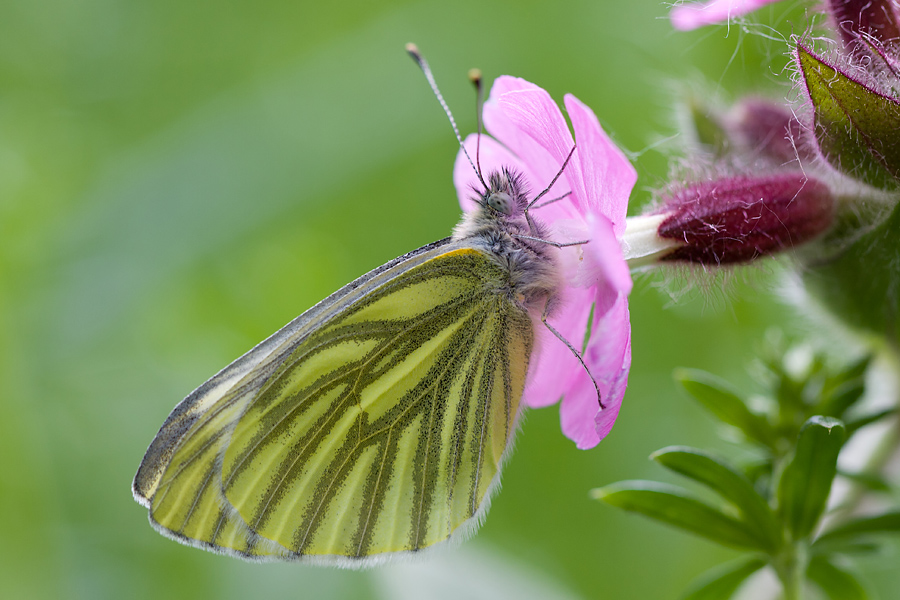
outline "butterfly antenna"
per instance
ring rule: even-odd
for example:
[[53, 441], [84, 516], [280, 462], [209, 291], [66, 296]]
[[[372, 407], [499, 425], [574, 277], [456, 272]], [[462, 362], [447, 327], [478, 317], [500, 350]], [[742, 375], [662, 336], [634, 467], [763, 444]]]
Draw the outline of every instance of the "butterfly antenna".
[[415, 44], [410, 43], [406, 45], [406, 50], [423, 72], [436, 97], [448, 118], [462, 150], [486, 191], [489, 189], [482, 176], [480, 171], [472, 160], [465, 147], [454, 118], [437, 85], [431, 70], [427, 62]]
[[476, 165], [479, 176], [481, 179], [480, 152], [480, 143], [483, 126], [483, 95], [482, 74], [479, 69], [471, 69], [469, 72], [469, 78], [476, 87], [476, 115], [477, 127], [476, 150]]

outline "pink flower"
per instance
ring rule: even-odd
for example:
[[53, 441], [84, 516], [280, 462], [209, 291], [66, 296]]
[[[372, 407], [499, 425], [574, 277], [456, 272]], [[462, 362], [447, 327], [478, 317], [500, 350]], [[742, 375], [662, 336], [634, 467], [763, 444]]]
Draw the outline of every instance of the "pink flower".
[[[572, 95], [565, 96], [565, 104], [579, 144], [565, 171], [545, 197], [550, 200], [571, 191], [565, 199], [531, 211], [533, 216], [550, 227], [552, 240], [560, 242], [590, 239], [588, 244], [560, 249], [558, 253], [564, 284], [560, 293], [561, 305], [547, 321], [580, 351], [593, 304], [592, 333], [583, 357], [600, 389], [605, 407], [599, 411], [596, 392], [590, 379], [571, 351], [540, 324], [536, 328], [539, 342], [530, 370], [523, 401], [532, 408], [554, 404], [562, 398], [560, 410], [562, 432], [583, 449], [593, 447], [610, 432], [620, 409], [631, 361], [629, 316], [627, 298], [633, 284], [617, 238], [624, 233], [627, 202], [637, 176], [633, 166], [605, 134], [593, 112]], [[480, 164], [485, 175], [506, 166], [522, 173], [533, 195], [544, 189], [553, 180], [575, 143], [564, 116], [546, 91], [522, 79], [505, 76], [496, 79], [484, 108], [484, 125], [490, 136], [481, 137]], [[476, 207], [471, 198], [474, 189], [483, 189], [467, 160], [460, 151], [454, 169], [454, 181], [463, 210], [468, 211]], [[470, 135], [464, 144], [474, 159], [477, 135]]]
[[761, 7], [780, 0], [711, 0], [702, 4], [682, 4], [674, 7], [670, 14], [670, 19], [674, 28], [681, 30], [691, 30], [703, 26], [717, 23], [749, 13]]

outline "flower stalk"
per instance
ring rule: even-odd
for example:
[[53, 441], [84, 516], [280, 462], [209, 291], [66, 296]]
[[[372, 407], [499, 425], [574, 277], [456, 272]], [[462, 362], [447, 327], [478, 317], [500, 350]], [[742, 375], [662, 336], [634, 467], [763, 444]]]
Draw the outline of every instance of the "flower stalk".
[[625, 232], [620, 240], [623, 256], [631, 270], [637, 270], [658, 264], [661, 260], [682, 246], [681, 242], [677, 240], [660, 236], [659, 231], [660, 225], [670, 216], [666, 214], [650, 214], [636, 216], [627, 218]]

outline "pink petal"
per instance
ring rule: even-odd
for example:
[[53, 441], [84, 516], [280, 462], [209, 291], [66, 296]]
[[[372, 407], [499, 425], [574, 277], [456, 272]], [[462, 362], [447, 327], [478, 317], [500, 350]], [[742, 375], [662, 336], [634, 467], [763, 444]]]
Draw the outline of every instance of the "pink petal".
[[599, 212], [609, 218], [612, 222], [615, 233], [620, 236], [624, 231], [628, 201], [633, 187], [637, 179], [636, 170], [624, 154], [610, 139], [604, 131], [593, 111], [574, 96], [567, 93], [565, 97], [565, 106], [572, 122], [578, 147], [576, 154], [573, 159], [579, 162], [584, 184], [584, 195], [581, 200], [592, 205], [581, 210], [584, 212]]
[[[483, 113], [486, 130], [500, 142], [514, 151], [529, 168], [534, 175], [530, 191], [532, 198], [544, 190], [557, 175], [562, 165], [561, 161], [556, 159], [540, 144], [524, 131], [508, 116], [501, 100], [506, 94], [515, 94], [524, 90], [545, 92], [525, 80], [508, 76], [501, 76], [494, 82], [489, 99], [485, 104]], [[534, 214], [542, 220], [551, 223], [558, 218], [572, 218], [578, 215], [571, 201], [564, 200], [536, 210]], [[541, 201], [556, 198], [571, 190], [566, 174], [562, 174]]]
[[[615, 377], [610, 386], [605, 400], [606, 408], [598, 412], [595, 418], [595, 427], [599, 440], [604, 439], [610, 432], [618, 416], [627, 385], [629, 372], [631, 364], [631, 347], [630, 324], [628, 322], [628, 333], [626, 345], [623, 354], [623, 360], [619, 374]], [[625, 319], [630, 318], [626, 313]]]
[[539, 144], [523, 131], [506, 115], [501, 103], [501, 99], [504, 95], [524, 90], [540, 90], [535, 86], [522, 79], [508, 76], [500, 76], [493, 84], [489, 98], [484, 104], [483, 117], [486, 131], [507, 147], [514, 150], [519, 157], [540, 175], [548, 177], [548, 184], [559, 170], [560, 164]]
[[605, 408], [600, 411], [595, 388], [589, 377], [583, 370], [576, 375], [574, 383], [565, 394], [560, 409], [562, 430], [564, 434], [575, 442], [578, 448], [585, 449], [593, 447], [609, 433], [619, 412], [627, 383], [627, 378], [631, 360], [630, 343], [630, 324], [626, 297], [621, 294], [613, 306], [605, 315], [595, 311], [591, 336], [584, 358], [599, 387]]
[[[558, 173], [574, 144], [571, 132], [559, 108], [546, 91], [520, 79], [508, 77], [498, 79], [500, 86], [496, 100], [497, 114], [493, 114], [490, 129], [504, 143], [515, 149], [522, 159], [534, 169], [537, 175], [544, 178], [541, 188], [532, 191], [539, 193], [548, 185]], [[579, 206], [584, 193], [578, 161], [574, 157], [569, 163], [564, 174], [547, 194], [546, 199], [557, 197], [566, 192], [572, 192], [568, 199], [540, 209], [541, 219], [551, 222], [559, 218], [572, 218], [580, 213], [572, 208]], [[498, 127], [504, 130], [494, 132]], [[488, 112], [485, 117], [487, 123]]]
[[591, 382], [585, 377], [570, 389], [561, 402], [560, 413], [561, 430], [565, 436], [574, 441], [578, 449], [590, 449], [597, 445], [600, 440], [594, 422], [598, 414], [599, 408], [596, 393]]
[[633, 284], [628, 266], [623, 257], [619, 240], [609, 219], [602, 214], [588, 214], [585, 219], [589, 241], [581, 247], [584, 253], [584, 258], [581, 272], [575, 281], [577, 285], [588, 286], [593, 285], [599, 282], [604, 282], [618, 292], [627, 294], [631, 291]]
[[[564, 271], [564, 276], [574, 274], [560, 292], [560, 304], [548, 321], [558, 332], [576, 348], [580, 350], [592, 304], [595, 304], [595, 321], [610, 311], [617, 302], [629, 293], [632, 287], [632, 280], [610, 222], [602, 215], [589, 214], [586, 219], [589, 225], [587, 233], [591, 241], [582, 247], [560, 250], [559, 265]], [[529, 376], [529, 385], [523, 398], [528, 407], [542, 407], [555, 403], [566, 390], [582, 377], [590, 384], [581, 365], [568, 347], [539, 323], [535, 325], [540, 341], [540, 354], [533, 359], [535, 366]]]
[[[526, 406], [535, 408], [548, 406], [558, 402], [565, 392], [575, 381], [577, 375], [584, 370], [579, 361], [564, 343], [553, 335], [540, 321], [536, 321], [535, 326], [538, 347], [532, 358], [532, 365], [523, 399]], [[565, 287], [561, 291], [560, 306], [548, 319], [549, 323], [567, 340], [577, 349], [581, 349], [593, 300], [591, 290], [584, 288]]]
[[561, 163], [571, 151], [574, 141], [568, 126], [559, 108], [546, 91], [523, 81], [523, 85], [516, 89], [510, 89], [499, 96], [498, 103], [502, 111], [510, 120], [516, 126], [544, 148], [556, 162]]
[[674, 28], [681, 30], [691, 30], [703, 26], [718, 23], [753, 11], [761, 7], [780, 0], [712, 0], [701, 5], [693, 4], [684, 4], [674, 7], [670, 14], [670, 19]]

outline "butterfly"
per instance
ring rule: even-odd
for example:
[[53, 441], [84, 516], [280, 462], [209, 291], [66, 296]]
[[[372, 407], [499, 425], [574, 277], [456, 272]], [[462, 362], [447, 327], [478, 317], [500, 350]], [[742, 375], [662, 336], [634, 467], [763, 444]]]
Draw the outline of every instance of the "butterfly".
[[[475, 209], [465, 214], [451, 237], [427, 245], [376, 268], [318, 303], [193, 391], [170, 414], [146, 452], [132, 485], [135, 500], [149, 509], [150, 522], [160, 533], [189, 545], [252, 560], [280, 559], [365, 567], [395, 555], [420, 551], [475, 530], [486, 512], [521, 416], [520, 404], [535, 344], [535, 328], [541, 321], [581, 360], [577, 351], [546, 322], [561, 285], [553, 246], [575, 245], [549, 241], [547, 229], [528, 212], [552, 185], [530, 200], [521, 174], [504, 167], [480, 179]], [[410, 48], [445, 107], [426, 62]]]

